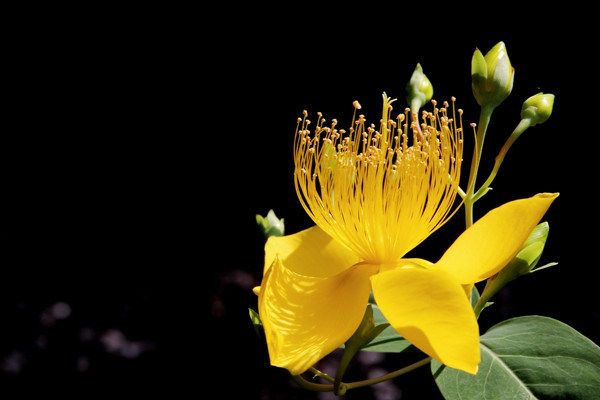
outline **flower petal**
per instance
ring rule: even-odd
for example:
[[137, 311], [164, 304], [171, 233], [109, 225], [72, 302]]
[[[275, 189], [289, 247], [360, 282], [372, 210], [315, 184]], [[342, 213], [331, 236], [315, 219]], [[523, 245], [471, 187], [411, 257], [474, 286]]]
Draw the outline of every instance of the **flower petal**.
[[275, 236], [269, 238], [265, 246], [265, 262], [264, 273], [270, 267], [276, 257], [280, 258], [284, 265], [298, 274], [316, 277], [326, 277], [333, 276], [359, 262], [358, 257], [340, 243], [329, 236], [317, 226], [310, 228], [291, 235], [275, 237]]
[[463, 285], [472, 284], [486, 279], [500, 271], [517, 254], [525, 240], [544, 215], [551, 204], [558, 194], [542, 193], [530, 198], [517, 200], [507, 203], [489, 212], [461, 235], [436, 264], [437, 267], [449, 272]]
[[265, 332], [270, 357], [272, 365], [288, 369], [294, 375], [300, 374], [345, 342], [355, 331], [359, 325], [364, 314], [370, 292], [369, 276], [376, 272], [376, 267], [360, 264], [329, 278], [303, 276], [285, 267], [279, 259], [275, 259], [262, 281], [259, 297], [259, 313]]
[[375, 300], [385, 317], [399, 333], [426, 354], [450, 367], [475, 374], [480, 360], [479, 337], [479, 328], [473, 311], [462, 287], [449, 273], [435, 268], [424, 268], [413, 263], [408, 263], [394, 269], [387, 270], [371, 277], [373, 291]]

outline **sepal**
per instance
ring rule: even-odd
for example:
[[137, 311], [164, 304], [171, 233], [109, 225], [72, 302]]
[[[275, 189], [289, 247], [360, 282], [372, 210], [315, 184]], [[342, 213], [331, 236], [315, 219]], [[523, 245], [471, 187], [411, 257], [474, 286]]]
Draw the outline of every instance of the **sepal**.
[[358, 352], [386, 329], [390, 325], [386, 323], [375, 325], [373, 313], [372, 305], [368, 304], [362, 320], [359, 326], [355, 332], [345, 343], [344, 353], [341, 358], [335, 378], [334, 383], [334, 393], [337, 395], [344, 395], [346, 388], [341, 381], [341, 380], [351, 360]]
[[259, 316], [257, 312], [250, 308], [248, 308], [249, 312], [249, 316], [255, 330], [255, 331], [260, 338], [264, 339], [264, 329], [262, 323]]
[[375, 325], [375, 322], [372, 305], [368, 304], [364, 317], [355, 333], [351, 336], [345, 344], [345, 351], [351, 351], [355, 353], [357, 352], [367, 345], [386, 329], [391, 324], [385, 323]]

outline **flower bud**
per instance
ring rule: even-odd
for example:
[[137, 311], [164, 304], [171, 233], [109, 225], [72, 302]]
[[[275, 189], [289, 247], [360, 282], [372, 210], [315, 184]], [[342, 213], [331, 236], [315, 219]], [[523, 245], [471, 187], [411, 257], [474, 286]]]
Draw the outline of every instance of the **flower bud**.
[[433, 95], [433, 88], [431, 82], [423, 72], [422, 66], [418, 63], [406, 87], [407, 95], [407, 101], [412, 111], [413, 112], [417, 112], [426, 102], [430, 101]]
[[550, 116], [553, 110], [554, 96], [553, 94], [547, 94], [539, 93], [527, 99], [523, 104], [521, 112], [521, 119], [531, 119], [531, 126], [545, 122]]
[[498, 42], [485, 56], [477, 49], [474, 53], [471, 66], [472, 85], [473, 93], [480, 106], [489, 106], [496, 107], [511, 93], [514, 80], [514, 69], [511, 65], [504, 42]]
[[273, 210], [270, 210], [265, 218], [257, 214], [256, 216], [256, 220], [259, 227], [267, 238], [271, 236], [284, 236], [284, 219], [278, 219], [275, 214]]
[[536, 269], [535, 268], [543, 252], [549, 231], [549, 226], [547, 222], [544, 222], [535, 227], [513, 260], [508, 263], [497, 275], [489, 279], [481, 296], [482, 301], [487, 301], [509, 282], [521, 276], [555, 265], [557, 263], [550, 263]]

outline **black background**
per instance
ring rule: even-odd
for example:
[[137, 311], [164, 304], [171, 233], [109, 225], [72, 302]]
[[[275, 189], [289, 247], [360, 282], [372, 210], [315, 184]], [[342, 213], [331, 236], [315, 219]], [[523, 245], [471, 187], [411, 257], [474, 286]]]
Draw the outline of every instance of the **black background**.
[[[479, 321], [483, 332], [499, 321], [515, 316], [537, 314], [560, 319], [598, 343], [600, 314], [595, 293], [597, 218], [594, 194], [597, 168], [596, 71], [590, 55], [598, 49], [581, 18], [575, 28], [564, 19], [547, 19], [523, 12], [496, 24], [479, 16], [463, 23], [448, 17], [429, 20], [426, 12], [397, 18], [391, 11], [366, 16], [357, 8], [350, 19], [320, 16], [320, 10], [290, 10], [268, 17], [266, 8], [188, 12], [184, 10], [135, 10], [53, 26], [17, 49], [13, 82], [15, 89], [9, 116], [15, 123], [8, 133], [6, 175], [6, 257], [0, 294], [0, 382], [7, 388], [48, 393], [189, 393], [197, 399], [215, 388], [219, 398], [276, 399], [317, 398], [315, 394], [296, 389], [285, 371], [269, 366], [265, 346], [254, 333], [246, 311], [257, 306], [251, 287], [261, 282], [263, 240], [253, 218], [273, 208], [285, 221], [288, 234], [312, 226], [297, 200], [293, 185], [291, 148], [296, 120], [304, 109], [349, 123], [353, 101], [358, 99], [368, 120], [379, 119], [382, 92], [399, 99], [397, 111], [405, 107], [405, 85], [418, 62], [434, 85], [434, 98], [440, 102], [455, 96], [466, 123], [477, 122], [479, 110], [470, 89], [470, 59], [476, 47], [484, 52], [503, 39], [516, 72], [513, 93], [495, 112], [486, 138], [480, 183], [492, 166], [494, 157], [519, 120], [520, 105], [528, 97], [541, 91], [557, 95], [551, 120], [527, 131], [510, 150], [491, 192], [475, 205], [476, 218], [504, 202], [548, 191], [561, 193], [545, 217], [552, 227], [542, 263], [556, 261], [559, 266], [519, 279], [503, 290]], [[410, 254], [435, 261], [461, 231], [464, 217], [462, 212]], [[405, 399], [440, 397], [426, 367], [394, 381], [394, 394], [401, 390]], [[410, 361], [393, 355], [381, 362], [388, 371], [399, 368]], [[349, 393], [347, 399], [386, 398], [367, 389]], [[56, 304], [69, 306], [67, 318], [51, 314]], [[367, 368], [358, 364], [350, 372], [355, 379], [363, 379]], [[123, 350], [132, 344], [142, 350], [133, 355]], [[108, 337], [122, 338], [112, 348]]]

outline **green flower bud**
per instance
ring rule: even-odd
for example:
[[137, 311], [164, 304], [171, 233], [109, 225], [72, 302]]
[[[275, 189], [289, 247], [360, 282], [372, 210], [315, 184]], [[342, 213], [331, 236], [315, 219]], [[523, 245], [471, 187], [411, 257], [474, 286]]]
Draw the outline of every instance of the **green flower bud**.
[[256, 216], [256, 220], [259, 227], [267, 238], [271, 236], [283, 236], [285, 231], [284, 226], [284, 219], [278, 219], [275, 214], [273, 210], [270, 210], [265, 218], [257, 214]]
[[496, 278], [497, 280], [499, 278], [507, 283], [523, 275], [531, 273], [533, 271], [539, 260], [543, 251], [549, 232], [549, 226], [547, 222], [543, 222], [534, 228], [516, 256], [504, 269], [499, 272]]
[[504, 42], [499, 42], [485, 56], [477, 49], [474, 53], [471, 66], [472, 85], [473, 93], [480, 106], [489, 106], [496, 107], [511, 93], [514, 80], [514, 69], [511, 65]]
[[553, 110], [554, 96], [553, 94], [547, 94], [539, 93], [527, 99], [523, 104], [521, 112], [521, 119], [531, 119], [531, 126], [545, 122], [550, 116]]
[[556, 265], [556, 263], [550, 263], [538, 268], [535, 268], [542, 255], [549, 232], [549, 226], [547, 222], [544, 222], [535, 227], [513, 260], [508, 263], [497, 275], [488, 280], [476, 308], [482, 309], [485, 302], [486, 302], [502, 288], [511, 281], [521, 276], [528, 274]]
[[424, 73], [420, 64], [417, 65], [406, 88], [407, 94], [407, 101], [411, 108], [412, 112], [416, 112], [426, 103], [431, 100], [433, 93], [433, 87], [430, 81]]

